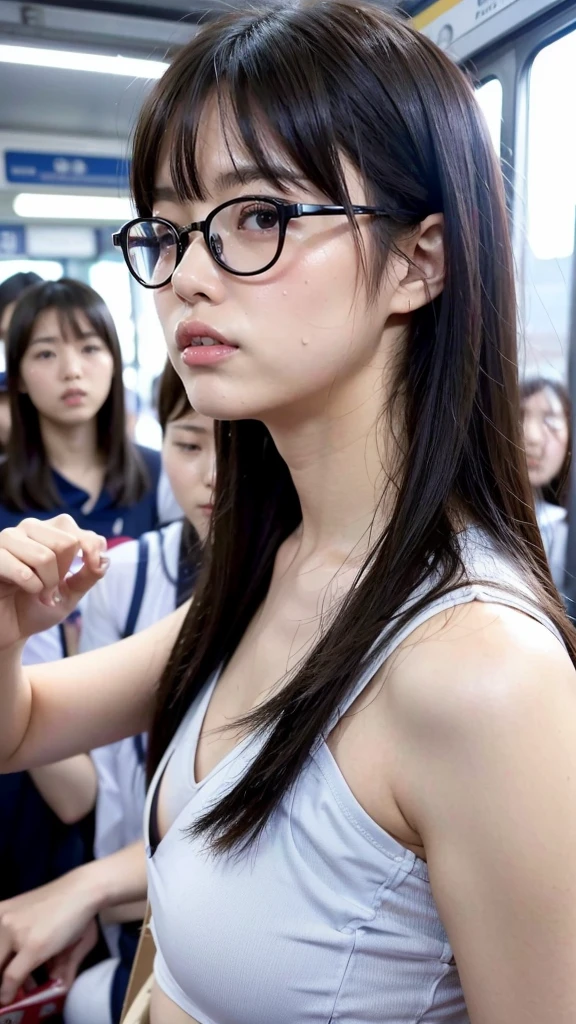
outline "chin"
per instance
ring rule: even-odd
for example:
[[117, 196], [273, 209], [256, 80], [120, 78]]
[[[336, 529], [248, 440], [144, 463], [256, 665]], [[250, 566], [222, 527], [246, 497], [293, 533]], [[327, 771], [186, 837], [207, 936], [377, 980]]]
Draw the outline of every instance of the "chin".
[[70, 427], [82, 425], [94, 419], [97, 413], [92, 409], [85, 409], [71, 408], [66, 412], [69, 414], [62, 416], [61, 409], [59, 415], [54, 417], [54, 421], [64, 426], [70, 426]]

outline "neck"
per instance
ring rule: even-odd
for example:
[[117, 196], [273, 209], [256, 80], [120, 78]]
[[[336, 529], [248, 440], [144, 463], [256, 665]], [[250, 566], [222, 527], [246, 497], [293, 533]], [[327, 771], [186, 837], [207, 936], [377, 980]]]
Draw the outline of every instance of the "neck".
[[95, 418], [87, 422], [71, 426], [59, 424], [40, 417], [40, 429], [48, 463], [54, 469], [66, 477], [74, 476], [79, 472], [85, 471], [93, 468], [101, 462], [97, 444], [97, 426]]
[[385, 410], [390, 396], [380, 369], [376, 375], [368, 369], [360, 377], [340, 388], [333, 387], [321, 403], [315, 399], [316, 413], [304, 408], [295, 416], [291, 407], [289, 422], [280, 416], [267, 423], [279, 452], [288, 465], [299, 498], [302, 511], [302, 524], [299, 531], [299, 549], [304, 557], [322, 552], [362, 561], [385, 526], [391, 514], [394, 500], [394, 475], [399, 463], [398, 433]]

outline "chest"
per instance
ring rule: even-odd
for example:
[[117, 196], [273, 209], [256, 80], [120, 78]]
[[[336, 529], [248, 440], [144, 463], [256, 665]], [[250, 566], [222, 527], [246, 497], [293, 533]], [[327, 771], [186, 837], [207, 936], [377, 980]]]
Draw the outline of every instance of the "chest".
[[[290, 681], [333, 616], [342, 596], [343, 586], [334, 586], [328, 601], [325, 588], [315, 587], [309, 578], [304, 586], [273, 593], [258, 612], [199, 714], [186, 754], [189, 759], [187, 773], [195, 785], [199, 785], [232, 753], [247, 731], [237, 724], [254, 709], [281, 691]], [[419, 838], [408, 825], [394, 795], [394, 774], [396, 770], [396, 740], [381, 675], [377, 673], [355, 700], [328, 737], [327, 746], [351, 794], [378, 825], [420, 856], [423, 848]], [[170, 777], [165, 775], [160, 782], [156, 807], [159, 836], [163, 836], [171, 825], [174, 815], [174, 803], [166, 792]]]

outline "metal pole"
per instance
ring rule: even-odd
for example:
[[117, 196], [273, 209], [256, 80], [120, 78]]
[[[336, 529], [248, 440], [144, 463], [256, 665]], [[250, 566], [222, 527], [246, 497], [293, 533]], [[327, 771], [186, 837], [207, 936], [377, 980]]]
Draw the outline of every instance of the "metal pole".
[[[573, 457], [570, 473], [568, 509], [568, 535], [565, 572], [564, 591], [568, 612], [573, 621], [576, 621], [576, 471]], [[572, 449], [576, 436], [576, 223], [575, 225], [575, 242], [570, 280], [571, 284], [570, 318], [569, 331], [568, 384], [572, 407], [571, 418]]]

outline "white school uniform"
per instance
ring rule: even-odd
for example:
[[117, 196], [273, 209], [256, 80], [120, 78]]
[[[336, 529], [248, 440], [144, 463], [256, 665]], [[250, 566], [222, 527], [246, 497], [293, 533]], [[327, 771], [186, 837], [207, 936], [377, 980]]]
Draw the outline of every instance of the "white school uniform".
[[[183, 524], [179, 521], [147, 534], [139, 541], [128, 542], [110, 550], [110, 565], [105, 577], [90, 592], [83, 605], [80, 650], [85, 652], [116, 642], [124, 637], [133, 599], [143, 541], [147, 550], [146, 575], [132, 632], [140, 632], [176, 608], [179, 555]], [[105, 857], [141, 839], [145, 796], [145, 769], [142, 746], [133, 737], [93, 750], [91, 754], [98, 776], [94, 851], [96, 858]], [[80, 974], [74, 983], [67, 998], [64, 1016], [65, 1024], [111, 1024], [110, 992], [118, 960], [118, 941], [120, 930], [119, 925], [106, 925], [103, 929], [112, 957]]]

